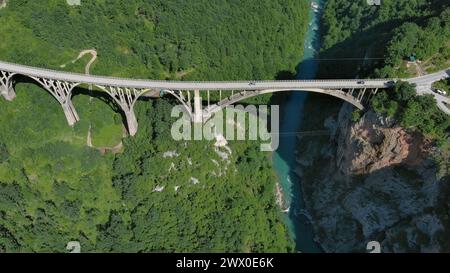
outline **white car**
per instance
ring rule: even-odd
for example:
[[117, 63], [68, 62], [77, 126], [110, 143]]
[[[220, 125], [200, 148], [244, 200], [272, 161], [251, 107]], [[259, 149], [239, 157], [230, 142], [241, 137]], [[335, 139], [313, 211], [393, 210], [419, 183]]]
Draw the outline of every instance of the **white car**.
[[447, 94], [446, 91], [445, 91], [438, 89], [437, 88], [436, 92], [442, 95], [446, 95]]
[[444, 95], [447, 95], [447, 92], [443, 90], [434, 88], [432, 88], [432, 91], [438, 94], [446, 96]]

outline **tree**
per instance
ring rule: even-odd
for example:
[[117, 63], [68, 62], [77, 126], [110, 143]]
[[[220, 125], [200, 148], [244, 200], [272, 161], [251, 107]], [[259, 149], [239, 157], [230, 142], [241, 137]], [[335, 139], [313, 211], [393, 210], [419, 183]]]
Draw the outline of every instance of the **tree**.
[[405, 109], [401, 118], [401, 122], [402, 126], [408, 128], [412, 128], [416, 127], [423, 122], [422, 109], [422, 108], [419, 102], [415, 100], [413, 100], [409, 102], [408, 101], [407, 105], [406, 109]]
[[371, 105], [374, 110], [379, 113], [385, 113], [386, 111], [386, 105], [387, 105], [389, 101], [389, 97], [387, 93], [384, 91], [377, 93], [371, 102]]
[[409, 101], [416, 96], [416, 91], [415, 86], [407, 82], [402, 81], [398, 82], [397, 82], [394, 89], [395, 93], [395, 99], [403, 106], [405, 106], [408, 101]]
[[4, 143], [0, 143], [0, 164], [8, 160], [9, 156], [9, 155], [6, 145]]

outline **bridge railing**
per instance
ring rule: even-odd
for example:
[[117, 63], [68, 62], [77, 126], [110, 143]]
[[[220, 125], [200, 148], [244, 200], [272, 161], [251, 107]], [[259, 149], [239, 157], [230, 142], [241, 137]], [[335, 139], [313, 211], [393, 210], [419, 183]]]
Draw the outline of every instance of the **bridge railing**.
[[[100, 84], [125, 87], [125, 81], [138, 83], [141, 84], [156, 85], [148, 87], [160, 88], [164, 88], [164, 84], [170, 83], [177, 84], [247, 84], [252, 82], [256, 84], [279, 83], [313, 83], [348, 82], [355, 82], [359, 79], [346, 79], [320, 80], [258, 80], [236, 81], [171, 81], [144, 79], [125, 78], [106, 76], [87, 75], [79, 73], [67, 71], [61, 71], [45, 68], [38, 68], [30, 66], [0, 61], [0, 69], [7, 71], [25, 75], [29, 75], [37, 77], [41, 77], [50, 79], [82, 83], [87, 84]], [[375, 82], [374, 81], [380, 82], [395, 81], [395, 79], [367, 79], [367, 81]], [[220, 86], [216, 89], [209, 89], [212, 90], [220, 90]], [[339, 86], [333, 87], [338, 88]]]

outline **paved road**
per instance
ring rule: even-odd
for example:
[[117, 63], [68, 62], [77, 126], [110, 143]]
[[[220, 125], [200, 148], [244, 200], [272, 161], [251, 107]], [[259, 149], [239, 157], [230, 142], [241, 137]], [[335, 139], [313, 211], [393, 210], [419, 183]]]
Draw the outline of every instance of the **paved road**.
[[444, 70], [434, 73], [419, 77], [408, 79], [407, 80], [408, 82], [418, 84], [416, 85], [421, 85], [428, 84], [434, 82], [450, 77], [450, 69], [446, 70]]
[[417, 93], [421, 95], [426, 94], [432, 94], [435, 98], [437, 102], [437, 105], [441, 110], [450, 115], [450, 110], [444, 103], [450, 104], [450, 98], [436, 93], [432, 91], [432, 84], [437, 81], [450, 77], [450, 69], [445, 70], [419, 77], [406, 80], [417, 85]]

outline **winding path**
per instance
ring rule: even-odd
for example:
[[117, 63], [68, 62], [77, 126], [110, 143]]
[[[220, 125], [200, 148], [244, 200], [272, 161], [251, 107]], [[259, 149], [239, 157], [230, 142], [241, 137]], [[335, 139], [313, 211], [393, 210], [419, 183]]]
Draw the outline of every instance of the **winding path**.
[[92, 64], [96, 61], [97, 57], [97, 53], [95, 49], [87, 49], [89, 50], [85, 50], [81, 51], [76, 59], [71, 62], [74, 63], [80, 59], [85, 55], [87, 54], [91, 54], [92, 57], [88, 63], [86, 64], [85, 69], [85, 73], [86, 75], [90, 75], [90, 68]]

